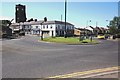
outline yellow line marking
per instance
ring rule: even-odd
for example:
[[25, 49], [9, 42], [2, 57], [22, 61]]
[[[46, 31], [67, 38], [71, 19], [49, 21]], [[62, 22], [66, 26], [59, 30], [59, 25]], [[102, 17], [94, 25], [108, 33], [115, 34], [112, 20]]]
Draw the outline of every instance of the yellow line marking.
[[112, 74], [115, 73], [117, 73], [116, 79], [118, 76], [119, 71], [112, 71], [110, 72], [105, 72], [94, 74], [83, 76], [79, 78], [90, 78], [99, 76]]
[[103, 72], [109, 71], [118, 70], [120, 67], [120, 66], [116, 67], [112, 67], [99, 69], [91, 70], [79, 72], [76, 72], [67, 74], [55, 76], [47, 77], [50, 78], [69, 78], [73, 77], [86, 75], [98, 73]]

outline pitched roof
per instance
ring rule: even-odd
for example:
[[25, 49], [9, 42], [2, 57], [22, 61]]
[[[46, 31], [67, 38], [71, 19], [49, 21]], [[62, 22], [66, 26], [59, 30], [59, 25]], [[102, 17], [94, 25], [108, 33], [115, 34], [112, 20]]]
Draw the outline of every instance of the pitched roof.
[[[65, 24], [65, 22], [59, 21], [55, 21], [57, 20], [53, 21], [48, 21], [43, 23], [43, 21], [35, 21], [27, 22], [21, 23], [23, 22], [19, 23], [15, 23], [11, 24], [14, 26], [15, 25], [37, 25], [42, 23], [43, 25], [54, 24]], [[75, 26], [73, 24], [66, 22], [67, 25], [70, 25]]]

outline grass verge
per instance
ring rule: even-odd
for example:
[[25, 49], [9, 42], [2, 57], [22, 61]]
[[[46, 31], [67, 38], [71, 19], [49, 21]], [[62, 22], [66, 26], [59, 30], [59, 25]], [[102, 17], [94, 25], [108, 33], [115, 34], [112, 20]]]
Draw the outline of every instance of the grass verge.
[[99, 43], [95, 40], [93, 40], [91, 41], [90, 39], [86, 39], [82, 41], [79, 41], [79, 38], [70, 37], [66, 38], [62, 37], [57, 37], [53, 38], [49, 37], [50, 38], [45, 38], [41, 41], [50, 42], [60, 43], [71, 44], [95, 44]]

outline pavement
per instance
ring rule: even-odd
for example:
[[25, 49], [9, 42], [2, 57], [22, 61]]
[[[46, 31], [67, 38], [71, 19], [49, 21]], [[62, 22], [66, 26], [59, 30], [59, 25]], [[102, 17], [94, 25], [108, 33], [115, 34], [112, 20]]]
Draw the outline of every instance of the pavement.
[[7, 40], [3, 40], [2, 43], [2, 77], [5, 78], [47, 78], [53, 76], [62, 75], [66, 74], [73, 73], [88, 71], [106, 68], [117, 67], [118, 65], [118, 45], [117, 41], [104, 40], [100, 40], [100, 44], [92, 45], [70, 45], [54, 43], [48, 43], [38, 42], [38, 41], [40, 38], [36, 36], [26, 36], [19, 39]]

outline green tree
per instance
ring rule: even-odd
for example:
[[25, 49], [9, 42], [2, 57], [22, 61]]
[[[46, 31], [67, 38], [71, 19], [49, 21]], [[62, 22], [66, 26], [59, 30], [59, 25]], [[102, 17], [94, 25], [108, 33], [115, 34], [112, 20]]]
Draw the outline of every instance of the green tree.
[[115, 16], [113, 19], [113, 20], [110, 21], [109, 26], [110, 34], [114, 34], [112, 35], [116, 34], [120, 34], [120, 28], [119, 30], [120, 26], [120, 17]]
[[6, 28], [8, 28], [11, 23], [9, 20], [0, 20], [0, 37], [1, 37], [3, 33], [6, 33]]

